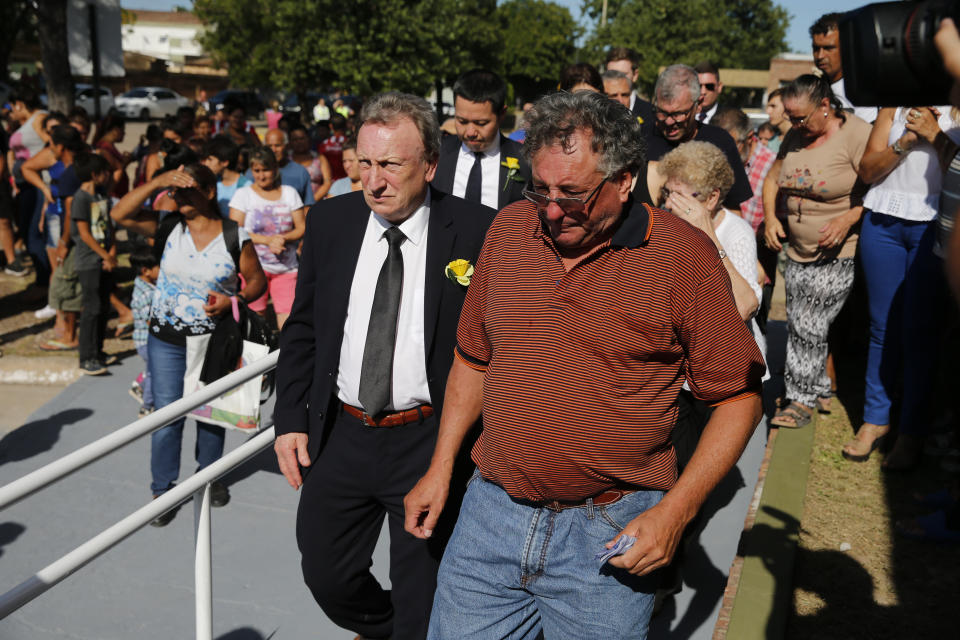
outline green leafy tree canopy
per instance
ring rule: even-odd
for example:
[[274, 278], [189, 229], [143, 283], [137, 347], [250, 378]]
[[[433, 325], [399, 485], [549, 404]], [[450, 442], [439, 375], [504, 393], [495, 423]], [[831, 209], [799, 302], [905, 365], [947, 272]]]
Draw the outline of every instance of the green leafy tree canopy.
[[356, 0], [348, 2], [329, 0], [194, 0], [194, 13], [209, 27], [202, 44], [231, 69], [231, 80], [238, 86], [267, 87], [300, 92], [333, 86], [365, 95], [386, 90], [399, 90], [423, 94], [437, 82], [448, 82], [463, 70], [477, 65], [498, 69], [502, 37], [496, 23], [496, 1], [492, 0]]
[[599, 24], [603, 0], [583, 0], [583, 12], [598, 23], [589, 35], [583, 49], [584, 57], [598, 64], [603, 63], [606, 50], [611, 46], [627, 46], [637, 51], [641, 58], [639, 83], [647, 90], [651, 90], [660, 67], [679, 62], [692, 64], [700, 60], [709, 60], [723, 67], [767, 69], [770, 59], [786, 49], [785, 35], [791, 18], [787, 10], [770, 0], [686, 0], [679, 2], [668, 0], [608, 0], [608, 19], [606, 25]]
[[565, 65], [575, 61], [577, 40], [582, 32], [567, 8], [546, 0], [507, 0], [498, 6], [498, 15], [504, 41], [502, 60], [505, 77], [514, 88], [515, 95], [525, 101], [533, 99], [551, 89], [556, 87], [560, 71]]

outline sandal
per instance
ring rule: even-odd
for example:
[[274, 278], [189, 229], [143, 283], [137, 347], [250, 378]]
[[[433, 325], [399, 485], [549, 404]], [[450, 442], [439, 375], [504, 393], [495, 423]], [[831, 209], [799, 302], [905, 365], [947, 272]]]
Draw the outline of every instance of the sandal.
[[877, 425], [869, 423], [864, 423], [858, 431], [854, 439], [844, 444], [842, 451], [843, 457], [849, 460], [857, 462], [864, 462], [869, 459], [873, 451], [877, 449], [883, 442], [890, 430], [889, 425]]
[[78, 345], [71, 345], [55, 339], [51, 339], [38, 345], [38, 349], [45, 351], [74, 351], [78, 349]]
[[806, 426], [813, 420], [813, 410], [801, 404], [792, 401], [789, 405], [784, 408], [779, 409], [770, 421], [771, 426], [789, 428], [801, 428]]
[[815, 406], [819, 414], [831, 414], [832, 410], [832, 399], [834, 394], [832, 393], [828, 396], [818, 396], [815, 401]]

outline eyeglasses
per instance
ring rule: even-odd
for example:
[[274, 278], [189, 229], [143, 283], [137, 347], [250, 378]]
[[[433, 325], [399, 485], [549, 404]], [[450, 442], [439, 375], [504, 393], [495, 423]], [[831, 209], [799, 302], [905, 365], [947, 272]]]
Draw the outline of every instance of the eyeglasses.
[[811, 117], [816, 113], [817, 109], [818, 108], [814, 108], [811, 112], [804, 117], [788, 116], [788, 121], [794, 126], [802, 127], [806, 125]]
[[670, 119], [677, 123], [683, 122], [687, 119], [697, 106], [698, 102], [694, 102], [691, 106], [684, 110], [672, 112], [667, 112], [658, 107], [655, 107], [655, 116], [657, 120], [664, 121]]
[[700, 86], [710, 92], [712, 92], [716, 91], [716, 86], [718, 86], [714, 83], [705, 83]]
[[[660, 206], [662, 207], [673, 191], [669, 189], [664, 185], [660, 190]], [[693, 192], [689, 195], [692, 197], [699, 200], [700, 192]]]
[[530, 190], [523, 190], [522, 195], [528, 200], [533, 203], [540, 209], [546, 209], [551, 202], [557, 204], [565, 214], [581, 214], [586, 210], [589, 203], [607, 181], [610, 177], [606, 177], [583, 199], [572, 197], [551, 198], [543, 194]]

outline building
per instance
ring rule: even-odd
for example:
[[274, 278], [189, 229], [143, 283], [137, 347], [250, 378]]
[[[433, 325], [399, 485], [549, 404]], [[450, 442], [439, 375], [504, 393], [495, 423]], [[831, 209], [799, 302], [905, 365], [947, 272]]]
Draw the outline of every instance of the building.
[[182, 67], [205, 57], [205, 53], [199, 41], [205, 27], [195, 15], [188, 11], [176, 11], [170, 12], [134, 9], [123, 11], [122, 38], [123, 51], [140, 54], [165, 61], [169, 66]]

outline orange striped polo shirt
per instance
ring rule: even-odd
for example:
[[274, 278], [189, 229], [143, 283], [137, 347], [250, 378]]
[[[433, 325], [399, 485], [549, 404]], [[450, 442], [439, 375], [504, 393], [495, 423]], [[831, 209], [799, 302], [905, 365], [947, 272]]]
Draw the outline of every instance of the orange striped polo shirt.
[[456, 354], [466, 365], [483, 372], [483, 430], [471, 453], [484, 478], [499, 484], [513, 497], [535, 501], [584, 499], [614, 487], [626, 486], [668, 490], [676, 480], [676, 459], [669, 437], [677, 415], [677, 396], [685, 379], [695, 397], [714, 405], [758, 393], [765, 363], [735, 306], [729, 280], [715, 245], [701, 232], [667, 212], [634, 204], [623, 217], [610, 245], [566, 272], [551, 237], [542, 227], [534, 204], [521, 200], [500, 211], [488, 232], [459, 320]]

